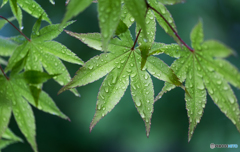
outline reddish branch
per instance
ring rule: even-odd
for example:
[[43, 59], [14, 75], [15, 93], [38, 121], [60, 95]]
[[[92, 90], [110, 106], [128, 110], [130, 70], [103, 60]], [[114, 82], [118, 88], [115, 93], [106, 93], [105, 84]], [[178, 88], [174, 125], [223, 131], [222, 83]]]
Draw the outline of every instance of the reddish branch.
[[[134, 44], [131, 49], [132, 50], [134, 50], [136, 44], [138, 40], [139, 36], [141, 32], [141, 29], [140, 29], [135, 40]], [[147, 14], [147, 13], [149, 9], [149, 8], [148, 6], [146, 11], [145, 18]]]
[[30, 43], [31, 40], [22, 32], [12, 23], [7, 19], [5, 17], [1, 16], [0, 17], [1, 18], [2, 18], [12, 25], [18, 32], [26, 38], [26, 41], [27, 39]]
[[9, 79], [2, 68], [0, 64], [0, 69], [7, 80], [9, 80]]
[[147, 1], [145, 1], [147, 6], [147, 8], [149, 8], [156, 12], [158, 15], [159, 13], [159, 15], [168, 25], [174, 33], [176, 36], [184, 46], [185, 46], [192, 52], [194, 52], [194, 50], [186, 44], [178, 34], [176, 31], [166, 19], [161, 13], [147, 3]]
[[134, 48], [136, 44], [138, 39], [141, 32], [141, 28], [138, 33], [133, 46], [132, 46], [131, 50], [134, 50]]

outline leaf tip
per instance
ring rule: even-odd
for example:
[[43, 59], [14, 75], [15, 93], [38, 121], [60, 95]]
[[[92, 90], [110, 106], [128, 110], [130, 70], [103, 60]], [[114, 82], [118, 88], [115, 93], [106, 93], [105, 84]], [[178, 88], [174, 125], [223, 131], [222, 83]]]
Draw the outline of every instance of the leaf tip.
[[70, 122], [71, 122], [71, 119], [67, 117], [66, 119]]

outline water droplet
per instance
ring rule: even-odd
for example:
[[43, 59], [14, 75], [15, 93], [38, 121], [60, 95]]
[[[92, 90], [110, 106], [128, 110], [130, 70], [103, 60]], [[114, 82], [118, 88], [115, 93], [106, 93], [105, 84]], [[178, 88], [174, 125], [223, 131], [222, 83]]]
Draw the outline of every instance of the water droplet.
[[135, 91], [136, 89], [136, 88], [134, 84], [131, 84], [132, 87]]
[[131, 73], [131, 76], [132, 78], [136, 76], [136, 73]]
[[223, 89], [225, 90], [228, 90], [228, 87], [226, 86], [225, 85]]
[[219, 84], [222, 84], [222, 82], [223, 81], [219, 80], [218, 79], [217, 84], [221, 85]]
[[144, 113], [140, 113], [141, 117], [144, 118], [145, 118], [145, 114]]
[[91, 70], [92, 68], [93, 70], [93, 66], [91, 64], [88, 68]]
[[161, 11], [162, 14], [165, 14], [166, 12], [164, 8], [162, 8]]
[[104, 100], [105, 99], [103, 95], [100, 93], [100, 97]]
[[234, 98], [230, 97], [229, 98], [230, 103], [234, 104], [233, 103], [235, 102]]
[[148, 79], [148, 75], [146, 73], [144, 78], [145, 78], [146, 81]]
[[136, 102], [136, 106], [140, 107], [141, 106], [141, 102], [137, 100]]
[[191, 117], [189, 121], [192, 122], [192, 118]]
[[106, 38], [108, 37], [108, 33], [104, 32], [106, 33], [103, 33], [103, 37]]
[[113, 84], [117, 82], [116, 81], [117, 77], [114, 76], [112, 80], [112, 82]]
[[203, 84], [201, 86], [200, 84], [197, 88], [200, 90], [204, 90], [205, 88]]
[[211, 94], [213, 94], [213, 90], [209, 88], [208, 90], [209, 94], [213, 95]]
[[108, 88], [106, 86], [105, 91], [105, 92], [109, 92]]

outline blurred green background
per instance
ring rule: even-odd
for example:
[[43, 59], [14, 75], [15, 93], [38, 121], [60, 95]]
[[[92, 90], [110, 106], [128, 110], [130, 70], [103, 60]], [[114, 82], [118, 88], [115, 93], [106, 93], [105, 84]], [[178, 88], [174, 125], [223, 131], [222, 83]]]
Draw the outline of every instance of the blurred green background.
[[[35, 114], [37, 130], [37, 138], [38, 147], [40, 152], [74, 152], [87, 151], [142, 152], [204, 152], [212, 151], [233, 152], [240, 151], [240, 149], [210, 149], [210, 143], [221, 144], [236, 144], [240, 147], [240, 134], [232, 123], [218, 108], [208, 96], [207, 104], [202, 118], [200, 124], [198, 124], [192, 139], [188, 144], [188, 120], [187, 113], [185, 108], [184, 93], [183, 89], [177, 88], [166, 94], [159, 100], [155, 103], [151, 130], [149, 138], [146, 137], [145, 128], [144, 123], [137, 112], [131, 97], [129, 87], [117, 106], [97, 124], [91, 133], [89, 133], [89, 126], [94, 114], [99, 88], [103, 78], [95, 82], [79, 88], [81, 98], [75, 97], [71, 92], [67, 91], [59, 95], [57, 93], [61, 87], [55, 82], [51, 80], [46, 83], [43, 88], [54, 100], [58, 106], [71, 119], [71, 123], [33, 108]], [[190, 32], [194, 25], [198, 22], [199, 18], [203, 18], [205, 39], [216, 39], [221, 41], [240, 53], [240, 0], [188, 0], [183, 4], [179, 4], [172, 6], [167, 6], [171, 13], [176, 23], [179, 34], [186, 43], [190, 44]], [[77, 21], [66, 29], [79, 33], [99, 32], [97, 13], [97, 4], [93, 4], [76, 18]], [[62, 33], [56, 40], [67, 46], [69, 48], [85, 61], [100, 53], [100, 52], [90, 48], [76, 39]], [[60, 23], [66, 9], [65, 4], [65, 0], [56, 0], [56, 6], [51, 5], [48, 0], [36, 0], [46, 11], [53, 23]], [[4, 149], [3, 152], [32, 152], [30, 145], [28, 144], [19, 130], [12, 116], [10, 124], [10, 128], [18, 135], [24, 139], [25, 143], [18, 143]], [[23, 17], [24, 33], [29, 37], [33, 24], [37, 20], [24, 12]], [[165, 32], [157, 25], [157, 29], [156, 42], [173, 43], [173, 39], [164, 33]], [[0, 32], [0, 36], [12, 36], [20, 34], [11, 26], [7, 24]], [[0, 15], [7, 17], [13, 16], [8, 3], [7, 5], [0, 9]], [[79, 66], [64, 62], [68, 69], [72, 77], [79, 68]], [[164, 83], [153, 78], [154, 84], [155, 96], [161, 89]], [[237, 57], [229, 57], [228, 60], [240, 69], [240, 59], [238, 55]], [[173, 62], [173, 59], [165, 55], [158, 56], [169, 65]], [[240, 90], [233, 88], [238, 100], [240, 100]], [[131, 27], [133, 33], [135, 25]], [[43, 26], [48, 25], [44, 21]], [[12, 22], [17, 25], [16, 21]]]

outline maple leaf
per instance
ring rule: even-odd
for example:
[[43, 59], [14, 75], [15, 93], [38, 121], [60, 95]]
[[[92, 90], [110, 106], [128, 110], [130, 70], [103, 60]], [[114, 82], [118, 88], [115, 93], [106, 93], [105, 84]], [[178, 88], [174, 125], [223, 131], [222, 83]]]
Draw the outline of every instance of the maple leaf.
[[38, 3], [33, 0], [3, 0], [2, 3], [1, 7], [2, 7], [9, 1], [11, 9], [19, 24], [19, 28], [21, 29], [23, 28], [22, 23], [22, 12], [21, 8], [29, 14], [36, 18], [40, 18], [38, 17], [42, 16], [42, 19], [46, 21], [51, 24], [51, 22], [46, 13]]
[[[26, 61], [25, 70], [43, 71], [43, 67], [50, 75], [59, 74], [53, 78], [61, 85], [67, 84], [70, 80], [70, 76], [66, 68], [60, 59], [69, 62], [81, 65], [83, 64], [83, 61], [79, 58], [65, 46], [55, 41], [51, 40], [55, 38], [62, 32], [63, 28], [59, 30], [59, 24], [54, 24], [43, 27], [40, 31], [41, 20], [41, 16], [35, 24], [33, 28], [31, 36], [31, 40], [26, 40], [20, 45], [15, 49], [10, 58], [6, 70], [7, 71], [11, 70], [15, 64], [26, 56]], [[74, 90], [70, 90], [76, 95], [79, 96], [79, 95], [75, 88]], [[68, 25], [72, 23], [73, 22], [69, 22]], [[5, 51], [7, 50], [2, 50]]]
[[11, 56], [14, 51], [18, 46], [18, 45], [17, 43], [13, 41], [8, 38], [2, 37], [0, 35], [0, 56], [7, 57], [7, 56]]
[[[226, 60], [222, 59], [234, 53], [234, 51], [227, 47], [223, 44], [217, 41], [213, 40], [203, 41], [203, 33], [202, 22], [200, 21], [194, 28], [191, 33], [191, 37], [192, 45], [195, 51], [191, 52], [185, 47], [181, 48], [175, 44], [168, 45], [164, 45], [154, 44], [159, 46], [158, 50], [155, 50], [155, 54], [161, 53], [165, 53], [172, 57], [179, 58], [174, 61], [171, 67], [182, 83], [186, 80], [185, 85], [188, 91], [189, 95], [185, 94], [186, 106], [190, 123], [189, 128], [189, 133], [188, 140], [190, 141], [196, 126], [200, 121], [205, 107], [206, 101], [206, 89], [214, 102], [219, 108], [233, 123], [237, 128], [240, 132], [240, 112], [239, 105], [235, 96], [231, 88], [228, 83], [229, 83], [238, 88], [240, 88], [240, 74], [237, 68], [232, 65]], [[155, 100], [159, 99], [165, 92], [169, 91], [175, 87], [175, 86], [166, 82], [162, 90], [158, 95]]]
[[[35, 152], [37, 151], [37, 147], [36, 143], [35, 138], [36, 133], [35, 120], [32, 109], [28, 102], [40, 110], [47, 112], [51, 114], [56, 115], [64, 119], [68, 119], [68, 117], [63, 114], [57, 107], [51, 98], [43, 91], [38, 92], [38, 104], [36, 105], [35, 93], [32, 91], [30, 83], [34, 84], [37, 83], [43, 83], [46, 79], [42, 77], [44, 77], [42, 72], [37, 71], [28, 71], [20, 73], [21, 74], [17, 73], [23, 68], [18, 64], [25, 63], [20, 61], [14, 67], [9, 79], [7, 79], [2, 75], [0, 75], [0, 85], [1, 83], [0, 92], [0, 100], [1, 98], [0, 107], [0, 116], [1, 114], [0, 123], [0, 137], [5, 131], [7, 127], [10, 120], [11, 114], [13, 112], [16, 121], [21, 131], [24, 135], [32, 147]], [[29, 79], [29, 73], [34, 76], [34, 78]], [[26, 59], [21, 59], [23, 61]], [[48, 77], [49, 78], [52, 76]]]
[[8, 128], [4, 133], [2, 136], [2, 139], [0, 139], [0, 150], [6, 147], [11, 144], [13, 144], [17, 142], [23, 142], [21, 138], [18, 137]]
[[[155, 77], [161, 80], [169, 82], [174, 84], [178, 86], [181, 85], [176, 76], [170, 68], [163, 61], [158, 58], [151, 56], [147, 58], [146, 63], [146, 68], [148, 72], [145, 70], [141, 70], [141, 52], [138, 48], [134, 49], [133, 47], [134, 42], [133, 42], [129, 29], [124, 33], [118, 35], [119, 39], [117, 38], [112, 38], [110, 41], [107, 49], [109, 52], [100, 54], [100, 55], [94, 57], [85, 63], [79, 70], [71, 81], [58, 92], [60, 93], [69, 89], [74, 88], [78, 86], [82, 86], [95, 81], [106, 75], [107, 75], [103, 82], [98, 94], [98, 98], [96, 108], [96, 112], [90, 126], [90, 132], [95, 125], [96, 125], [98, 121], [114, 108], [124, 94], [129, 84], [129, 78], [130, 80], [130, 84], [132, 97], [136, 107], [140, 115], [145, 123], [147, 136], [149, 136], [152, 115], [153, 111], [154, 95], [153, 85], [151, 77], [149, 74], [150, 73]], [[102, 44], [102, 39], [101, 34], [97, 33], [85, 34], [79, 34], [68, 31], [65, 31], [70, 35], [77, 38], [89, 46], [97, 50], [103, 51]], [[155, 27], [152, 30], [154, 36], [148, 36], [154, 39], [155, 37]], [[155, 22], [152, 19], [151, 22]], [[154, 23], [149, 25], [155, 25]], [[153, 45], [152, 48], [156, 48]]]

